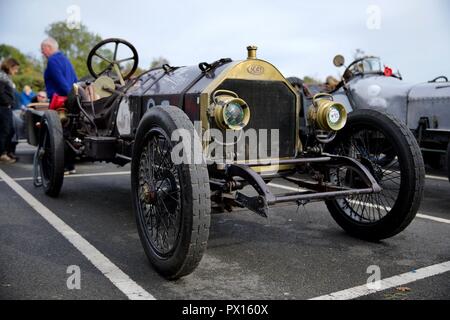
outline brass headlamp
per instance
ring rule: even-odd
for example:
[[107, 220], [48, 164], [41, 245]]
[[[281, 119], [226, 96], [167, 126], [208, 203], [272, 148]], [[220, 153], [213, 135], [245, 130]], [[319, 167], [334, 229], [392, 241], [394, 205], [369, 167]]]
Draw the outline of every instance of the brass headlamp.
[[317, 129], [327, 131], [338, 131], [344, 128], [346, 124], [347, 120], [347, 112], [345, 108], [342, 104], [335, 102], [332, 95], [323, 93], [319, 93], [313, 97], [313, 104], [310, 108], [308, 112], [308, 118], [311, 123], [315, 123]]
[[250, 120], [250, 109], [246, 102], [235, 93], [227, 90], [217, 90], [213, 95], [213, 102], [209, 108], [209, 117], [214, 118], [218, 127], [223, 130], [227, 130], [230, 129], [236, 131], [243, 130], [248, 124]]

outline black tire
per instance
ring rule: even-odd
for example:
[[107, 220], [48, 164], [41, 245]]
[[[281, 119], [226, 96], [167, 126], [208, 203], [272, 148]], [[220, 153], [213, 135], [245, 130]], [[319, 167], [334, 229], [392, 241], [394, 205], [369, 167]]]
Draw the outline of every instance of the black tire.
[[[209, 236], [211, 206], [209, 180], [207, 168], [205, 163], [195, 164], [186, 163], [174, 164], [170, 155], [165, 155], [175, 147], [176, 143], [169, 140], [175, 130], [182, 129], [192, 134], [194, 130], [192, 123], [187, 116], [181, 109], [171, 106], [164, 107], [153, 107], [144, 117], [139, 126], [133, 150], [133, 156], [131, 173], [132, 193], [132, 201], [141, 242], [148, 258], [155, 270], [168, 280], [176, 280], [193, 272], [200, 262], [206, 249]], [[202, 152], [200, 141], [195, 146], [194, 152]], [[164, 240], [159, 244], [157, 239], [164, 239], [165, 234], [167, 247], [164, 247]], [[162, 192], [163, 186], [166, 182], [170, 185]], [[163, 224], [166, 233], [162, 232], [159, 225]], [[152, 150], [153, 155], [148, 151]], [[164, 154], [161, 150], [166, 150]]]
[[[64, 177], [64, 143], [63, 130], [59, 116], [57, 112], [52, 110], [48, 110], [43, 115], [41, 123], [41, 130], [40, 141], [37, 152], [38, 158], [38, 163], [42, 186], [46, 194], [51, 197], [58, 197], [62, 188]], [[40, 153], [41, 149], [43, 152]]]
[[[377, 166], [375, 157], [370, 164], [366, 161], [366, 166], [371, 167], [371, 171], [377, 168], [375, 176], [383, 190], [382, 194], [376, 195], [362, 196], [355, 202], [355, 198], [340, 200], [326, 201], [327, 206], [332, 216], [343, 229], [355, 237], [371, 241], [376, 241], [392, 237], [403, 231], [414, 219], [419, 208], [423, 194], [425, 175], [424, 163], [420, 149], [415, 138], [408, 128], [394, 117], [378, 110], [365, 110], [359, 109], [350, 114], [345, 128], [339, 132], [336, 139], [329, 147], [329, 152], [343, 155], [352, 156], [343, 152], [339, 145], [343, 145], [364, 128], [378, 132], [376, 136], [385, 138], [380, 142], [371, 140], [374, 147], [367, 147], [372, 149], [380, 147], [375, 142], [382, 144], [387, 151], [382, 153], [381, 149], [374, 153], [388, 154], [387, 159], [395, 153], [395, 163], [386, 165], [385, 161]], [[373, 219], [363, 219], [355, 213], [359, 210], [364, 213], [364, 205], [369, 213], [373, 212]], [[391, 205], [386, 205], [384, 200], [379, 201], [384, 195], [390, 201]], [[379, 206], [370, 205], [371, 203], [379, 203], [384, 207], [381, 211]], [[393, 177], [397, 178], [394, 185]], [[372, 199], [379, 200], [373, 202]]]

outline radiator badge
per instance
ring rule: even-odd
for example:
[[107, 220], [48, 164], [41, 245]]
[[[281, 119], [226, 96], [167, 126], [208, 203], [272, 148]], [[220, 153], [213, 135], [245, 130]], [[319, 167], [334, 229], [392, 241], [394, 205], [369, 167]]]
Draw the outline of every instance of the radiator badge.
[[251, 74], [256, 75], [260, 75], [264, 74], [265, 70], [263, 66], [256, 64], [251, 64], [247, 69], [247, 71]]

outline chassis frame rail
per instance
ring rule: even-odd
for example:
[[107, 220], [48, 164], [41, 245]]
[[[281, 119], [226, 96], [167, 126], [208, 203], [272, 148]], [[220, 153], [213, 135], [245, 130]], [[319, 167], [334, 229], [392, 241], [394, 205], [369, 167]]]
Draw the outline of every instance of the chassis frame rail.
[[291, 165], [313, 164], [323, 170], [345, 167], [356, 173], [365, 185], [363, 188], [349, 188], [330, 185], [329, 183], [313, 183], [293, 177], [283, 177], [288, 181], [292, 182], [304, 190], [292, 193], [279, 195], [274, 195], [269, 189], [268, 185], [260, 175], [251, 168], [257, 166], [259, 163], [250, 163], [249, 165], [239, 164], [229, 164], [225, 165], [225, 178], [230, 181], [237, 177], [241, 178], [254, 188], [258, 195], [254, 197], [247, 196], [240, 192], [236, 192], [234, 201], [240, 206], [244, 207], [254, 212], [263, 217], [267, 217], [270, 205], [293, 202], [300, 205], [312, 202], [346, 198], [353, 195], [380, 193], [382, 189], [369, 170], [359, 162], [349, 157], [337, 156], [327, 154], [322, 157], [314, 158], [305, 158], [286, 160], [281, 160], [270, 164], [275, 165], [293, 164]]

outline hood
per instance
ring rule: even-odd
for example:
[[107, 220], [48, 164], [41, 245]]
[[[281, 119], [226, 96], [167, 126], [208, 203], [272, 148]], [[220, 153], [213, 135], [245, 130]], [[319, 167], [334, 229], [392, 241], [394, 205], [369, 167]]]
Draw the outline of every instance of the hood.
[[378, 76], [372, 76], [368, 77], [363, 77], [354, 79], [349, 83], [353, 98], [357, 108], [374, 108], [381, 109], [391, 114], [406, 123], [406, 115], [407, 111], [408, 97], [414, 85], [392, 77]]

